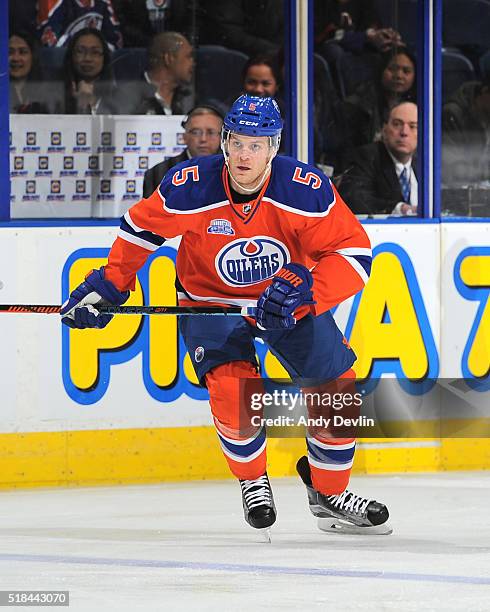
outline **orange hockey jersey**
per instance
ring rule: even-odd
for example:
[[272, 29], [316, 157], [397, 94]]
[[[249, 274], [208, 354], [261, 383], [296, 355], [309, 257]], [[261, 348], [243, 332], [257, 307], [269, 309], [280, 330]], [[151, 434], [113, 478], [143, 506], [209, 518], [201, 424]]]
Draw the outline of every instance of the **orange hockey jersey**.
[[288, 262], [297, 262], [309, 267], [313, 273], [314, 314], [320, 314], [361, 290], [368, 278], [371, 265], [371, 251], [369, 239], [361, 225], [345, 204], [328, 178], [316, 168], [285, 156], [274, 157], [270, 176], [256, 200], [246, 204], [234, 204], [231, 200], [226, 169], [222, 154], [188, 160], [170, 170], [152, 195], [133, 206], [122, 218], [119, 234], [110, 252], [105, 274], [120, 291], [134, 288], [136, 273], [149, 255], [170, 238], [182, 236], [176, 262], [180, 304], [204, 304], [253, 305], [276, 273]]

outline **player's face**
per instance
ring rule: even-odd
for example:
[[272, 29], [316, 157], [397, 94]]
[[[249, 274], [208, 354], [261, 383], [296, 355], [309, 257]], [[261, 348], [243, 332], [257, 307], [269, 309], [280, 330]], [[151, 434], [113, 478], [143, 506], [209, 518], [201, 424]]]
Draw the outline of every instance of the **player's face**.
[[32, 53], [28, 44], [19, 36], [12, 36], [9, 40], [9, 63], [10, 77], [13, 79], [23, 79], [27, 77], [31, 70], [32, 66]]
[[229, 138], [228, 145], [228, 153], [229, 151], [228, 163], [231, 174], [234, 180], [248, 189], [252, 188], [261, 181], [269, 159], [271, 152], [269, 144], [269, 138], [265, 136], [261, 137], [245, 136], [232, 133]]
[[102, 72], [104, 64], [104, 54], [102, 44], [98, 37], [92, 34], [88, 34], [80, 37], [75, 44], [73, 51], [73, 64], [76, 71], [81, 78], [87, 80], [93, 80]]
[[388, 121], [383, 128], [383, 139], [387, 147], [397, 159], [404, 163], [412, 156], [416, 149], [417, 145], [417, 133], [418, 128], [417, 121], [417, 106], [412, 103], [404, 103], [393, 109], [391, 113]]
[[220, 118], [210, 112], [205, 114], [199, 115], [191, 117], [186, 124], [186, 130], [184, 136], [184, 141], [187, 146], [192, 157], [211, 155], [218, 153], [220, 146], [220, 138], [222, 122]]
[[415, 77], [415, 68], [410, 58], [404, 54], [395, 55], [383, 72], [382, 77], [382, 84], [385, 89], [393, 93], [405, 93], [412, 87]]
[[270, 67], [264, 64], [253, 65], [248, 68], [244, 81], [244, 89], [246, 93], [261, 97], [275, 97], [277, 90], [277, 83]]

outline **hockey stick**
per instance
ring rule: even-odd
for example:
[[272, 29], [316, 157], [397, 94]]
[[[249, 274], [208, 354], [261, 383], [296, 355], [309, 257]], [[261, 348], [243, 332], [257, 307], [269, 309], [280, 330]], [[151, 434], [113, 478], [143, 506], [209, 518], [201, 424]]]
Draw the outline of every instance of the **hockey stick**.
[[[155, 314], [162, 315], [230, 315], [255, 316], [255, 307], [251, 306], [246, 306], [242, 307], [236, 306], [225, 307], [209, 306], [210, 307], [202, 306], [191, 307], [185, 306], [123, 306], [101, 305], [96, 308], [100, 313], [109, 314], [142, 315], [151, 315]], [[53, 305], [0, 304], [0, 313], [60, 314], [61, 306]]]

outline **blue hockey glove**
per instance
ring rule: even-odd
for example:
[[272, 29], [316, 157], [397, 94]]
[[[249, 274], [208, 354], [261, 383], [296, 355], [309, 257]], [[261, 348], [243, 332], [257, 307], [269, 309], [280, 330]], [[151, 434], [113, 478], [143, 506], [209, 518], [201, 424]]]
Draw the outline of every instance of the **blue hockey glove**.
[[262, 330], [279, 329], [290, 329], [297, 323], [293, 315], [294, 311], [303, 304], [314, 304], [311, 288], [313, 284], [313, 278], [311, 273], [305, 266], [295, 263], [289, 263], [284, 266], [274, 277], [271, 283], [259, 298], [257, 303], [256, 318], [257, 326]]
[[89, 328], [104, 328], [109, 322], [114, 315], [100, 313], [97, 309], [97, 305], [103, 304], [120, 305], [124, 303], [129, 297], [129, 291], [121, 292], [108, 280], [104, 279], [104, 267], [89, 273], [84, 281], [75, 289], [71, 293], [69, 298], [63, 305], [60, 312], [62, 319], [62, 323], [72, 328], [82, 329]]

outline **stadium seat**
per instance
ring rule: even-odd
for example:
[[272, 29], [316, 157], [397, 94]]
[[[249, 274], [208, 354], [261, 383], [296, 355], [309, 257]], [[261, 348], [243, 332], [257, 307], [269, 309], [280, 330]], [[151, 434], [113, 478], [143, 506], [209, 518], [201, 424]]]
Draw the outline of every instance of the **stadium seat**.
[[475, 48], [488, 49], [490, 42], [489, 38], [490, 26], [490, 0], [444, 0], [443, 5], [443, 43], [444, 47], [470, 47]]
[[196, 90], [200, 100], [215, 100], [227, 104], [239, 95], [242, 89], [242, 74], [243, 68], [249, 57], [241, 52], [216, 45], [203, 45], [196, 49]]
[[410, 47], [415, 48], [417, 40], [417, 0], [375, 0], [375, 4], [382, 26], [392, 28], [398, 31], [401, 35], [404, 42]]
[[347, 52], [339, 55], [335, 68], [338, 78], [341, 97], [344, 98], [352, 94], [361, 83], [368, 81], [374, 78], [376, 73], [376, 62], [377, 58], [372, 54], [368, 54], [358, 55]]
[[479, 62], [479, 67], [482, 81], [490, 82], [490, 51], [488, 51], [481, 56]]
[[457, 90], [464, 82], [476, 80], [475, 72], [472, 63], [463, 55], [457, 51], [442, 49], [442, 102], [445, 103], [453, 92]]
[[143, 73], [147, 66], [147, 52], [145, 48], [125, 48], [115, 50], [113, 54], [111, 64], [116, 81], [139, 81], [141, 78]]

